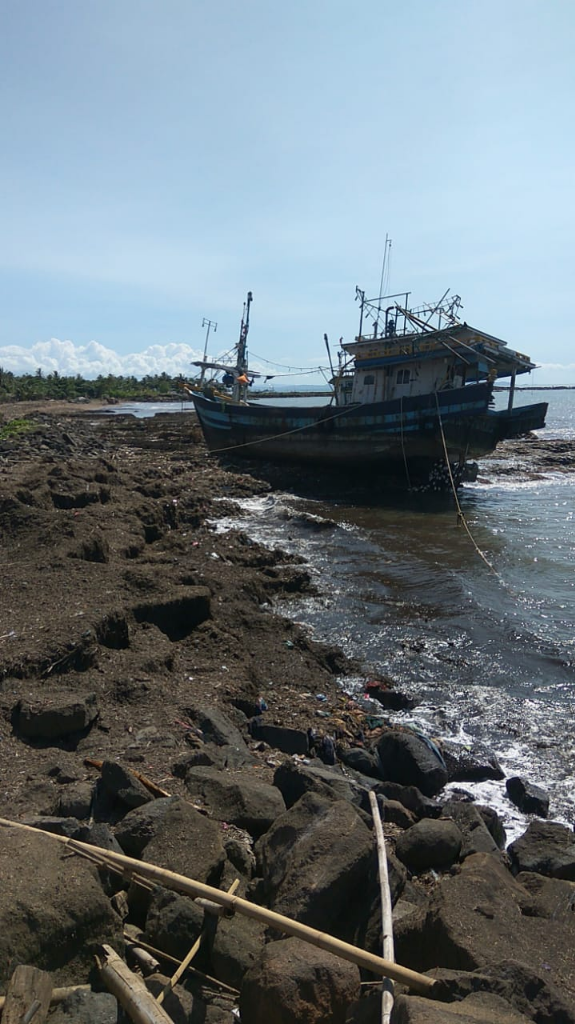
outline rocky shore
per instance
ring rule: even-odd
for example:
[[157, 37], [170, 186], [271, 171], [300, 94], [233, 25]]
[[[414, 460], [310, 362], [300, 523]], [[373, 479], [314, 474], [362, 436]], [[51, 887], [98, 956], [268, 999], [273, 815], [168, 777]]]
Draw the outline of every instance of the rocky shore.
[[[493, 777], [500, 766], [477, 751], [462, 759], [425, 736], [387, 725], [386, 714], [404, 699], [384, 681], [366, 677], [366, 691], [382, 710], [375, 715], [344, 694], [340, 679], [363, 671], [338, 649], [314, 642], [304, 627], [274, 614], [274, 600], [311, 592], [312, 582], [304, 564], [282, 552], [264, 549], [240, 531], [218, 535], [209, 523], [230, 512], [232, 499], [266, 491], [273, 482], [209, 458], [192, 413], [143, 419], [60, 408], [34, 411], [0, 410], [0, 769], [0, 817], [115, 851], [225, 890], [234, 885], [238, 896], [375, 954], [382, 951], [380, 894], [369, 792], [374, 790], [384, 822], [397, 962], [436, 981], [426, 997], [397, 984], [393, 1023], [486, 1022], [575, 1024], [575, 836], [569, 828], [546, 820], [545, 795], [517, 780], [506, 780], [510, 797], [534, 817], [525, 834], [507, 847], [504, 829], [493, 809], [475, 805], [465, 791], [444, 793], [446, 782]], [[80, 986], [49, 1012], [52, 1024], [82, 1020], [100, 1024], [129, 1019], [103, 987], [94, 959], [105, 943], [142, 970], [150, 991], [158, 993], [198, 939], [198, 954], [162, 1006], [174, 1022], [265, 1024], [376, 1024], [380, 1019], [381, 985], [358, 966], [241, 915], [219, 916], [169, 888], [120, 875], [73, 854], [50, 835], [2, 826], [0, 832], [0, 988], [4, 993], [18, 963], [48, 971], [55, 986]], [[146, 965], [139, 950], [154, 950]], [[18, 415], [18, 430], [6, 429]]]

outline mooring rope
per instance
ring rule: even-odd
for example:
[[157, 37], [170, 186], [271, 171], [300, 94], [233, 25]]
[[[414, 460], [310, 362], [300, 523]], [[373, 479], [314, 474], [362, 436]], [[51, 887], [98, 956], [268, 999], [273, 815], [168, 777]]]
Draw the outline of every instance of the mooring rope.
[[349, 408], [336, 413], [332, 416], [323, 418], [322, 420], [314, 420], [303, 426], [255, 440], [218, 449], [214, 449], [210, 450], [209, 454], [218, 454], [229, 451], [233, 451], [239, 448], [247, 447], [265, 443], [269, 441], [277, 439], [306, 430], [321, 423], [327, 423], [342, 416], [349, 411]]
[[403, 395], [400, 398], [400, 431], [402, 452], [404, 463], [408, 488], [410, 491], [412, 488], [407, 459], [404, 442], [403, 415]]
[[440, 430], [445, 458], [456, 507], [458, 524], [463, 526], [479, 556], [494, 575], [498, 578], [501, 583], [505, 585], [505, 582], [499, 573], [480, 548], [472, 534], [467, 522], [459, 501], [449, 458], [437, 392], [435, 392], [435, 396]]

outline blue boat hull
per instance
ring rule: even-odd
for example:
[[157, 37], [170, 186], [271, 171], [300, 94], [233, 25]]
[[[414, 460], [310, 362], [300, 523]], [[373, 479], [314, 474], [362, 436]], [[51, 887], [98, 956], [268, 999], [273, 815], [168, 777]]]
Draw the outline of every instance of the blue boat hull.
[[404, 473], [406, 464], [411, 470], [424, 472], [439, 461], [445, 462], [445, 446], [450, 462], [462, 464], [469, 459], [477, 459], [493, 451], [500, 440], [543, 427], [547, 408], [546, 402], [499, 413], [489, 409], [492, 387], [486, 382], [455, 389], [378, 403], [340, 407], [332, 405], [310, 408], [295, 405], [283, 407], [254, 403], [243, 404], [195, 393], [193, 399], [208, 447], [212, 452], [252, 459], [336, 467], [384, 467]]

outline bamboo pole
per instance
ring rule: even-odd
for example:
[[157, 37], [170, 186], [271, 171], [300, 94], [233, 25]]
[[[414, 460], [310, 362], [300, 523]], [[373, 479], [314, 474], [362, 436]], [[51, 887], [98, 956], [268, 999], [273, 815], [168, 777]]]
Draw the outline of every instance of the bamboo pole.
[[135, 1024], [173, 1024], [172, 1020], [157, 1002], [146, 986], [142, 978], [132, 972], [120, 957], [110, 946], [103, 945], [104, 959], [97, 959], [100, 975], [109, 990], [115, 997]]
[[[408, 968], [400, 966], [348, 943], [237, 896], [231, 895], [216, 888], [151, 864], [109, 851], [105, 851], [106, 861], [136, 872], [142, 877], [189, 896], [193, 899], [198, 896], [206, 897], [234, 912], [241, 913], [281, 932], [300, 939], [353, 963], [382, 977], [389, 977], [404, 984], [414, 991], [424, 995], [428, 994], [435, 984], [435, 980]], [[95, 846], [6, 819], [0, 817], [0, 825], [39, 833], [81, 853], [86, 850], [90, 853], [99, 852]]]
[[[392, 909], [384, 834], [376, 794], [371, 790], [369, 795], [375, 831], [377, 847], [382, 915], [382, 946], [383, 956], [391, 962], [395, 962]], [[389, 1024], [394, 1001], [394, 990], [393, 981], [388, 977], [382, 981], [381, 1024]]]

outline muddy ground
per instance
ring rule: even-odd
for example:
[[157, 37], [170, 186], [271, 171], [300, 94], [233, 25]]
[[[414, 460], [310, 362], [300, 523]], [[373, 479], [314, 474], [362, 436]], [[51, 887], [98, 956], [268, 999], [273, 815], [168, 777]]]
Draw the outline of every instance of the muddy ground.
[[[335, 677], [349, 667], [341, 652], [312, 642], [304, 629], [273, 614], [274, 597], [305, 592], [311, 585], [306, 569], [284, 553], [265, 550], [240, 533], [217, 537], [209, 521], [229, 511], [228, 499], [264, 491], [271, 485], [236, 469], [228, 472], [207, 454], [194, 414], [156, 416], [152, 419], [96, 415], [75, 405], [43, 410], [0, 409], [5, 423], [16, 414], [29, 414], [30, 430], [13, 436], [0, 436], [0, 564], [2, 576], [0, 607], [0, 816], [17, 817], [51, 810], [58, 778], [94, 778], [94, 771], [83, 764], [85, 757], [128, 761], [173, 794], [183, 785], [171, 774], [172, 763], [189, 748], [187, 708], [204, 701], [233, 713], [235, 704], [251, 711], [263, 696], [269, 708], [269, 721], [319, 729], [317, 693], [328, 694], [331, 709], [346, 705]], [[83, 735], [55, 744], [23, 739], [12, 726], [19, 701], [47, 707], [68, 697], [94, 694], [98, 712], [96, 724]], [[261, 757], [261, 773], [271, 775], [275, 758]]]

